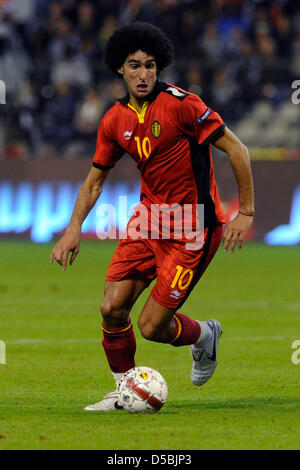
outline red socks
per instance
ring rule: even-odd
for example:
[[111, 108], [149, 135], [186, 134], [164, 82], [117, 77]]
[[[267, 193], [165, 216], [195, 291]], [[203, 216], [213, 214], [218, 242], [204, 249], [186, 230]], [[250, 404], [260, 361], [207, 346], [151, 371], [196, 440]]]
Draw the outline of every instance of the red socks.
[[[136, 341], [131, 321], [130, 319], [127, 325], [117, 328], [105, 328], [102, 324], [102, 328], [104, 337], [102, 343], [110, 368], [113, 373], [123, 373], [132, 368], [135, 367], [134, 357], [136, 349]], [[201, 333], [201, 328], [198, 322], [192, 319], [186, 315], [181, 313], [175, 313], [174, 318], [176, 326], [174, 334], [169, 343], [175, 347], [194, 344], [198, 341]]]
[[127, 325], [117, 328], [105, 328], [102, 324], [102, 328], [104, 337], [102, 343], [111, 371], [115, 373], [122, 373], [136, 366], [135, 365], [134, 357], [136, 349], [136, 341], [131, 321], [130, 319]]
[[186, 315], [181, 313], [176, 313], [173, 318], [176, 324], [176, 327], [173, 338], [170, 340], [170, 344], [177, 347], [178, 346], [190, 345], [196, 343], [199, 338], [201, 333], [201, 329], [200, 325], [197, 321], [192, 319]]

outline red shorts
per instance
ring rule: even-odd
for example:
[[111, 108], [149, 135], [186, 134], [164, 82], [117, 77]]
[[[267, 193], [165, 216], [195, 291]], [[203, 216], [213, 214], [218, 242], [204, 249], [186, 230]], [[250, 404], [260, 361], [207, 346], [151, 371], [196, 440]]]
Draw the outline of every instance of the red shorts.
[[157, 239], [122, 239], [119, 243], [110, 263], [107, 274], [106, 280], [115, 282], [126, 279], [143, 279], [150, 284], [153, 279], [157, 278], [157, 282], [151, 292], [151, 295], [155, 301], [161, 305], [171, 309], [178, 309], [188, 297], [190, 293], [203, 274], [216, 252], [220, 244], [222, 238], [223, 228], [222, 224], [212, 227], [206, 227], [204, 234], [204, 243], [202, 249], [195, 251], [186, 249], [184, 244], [175, 240]]

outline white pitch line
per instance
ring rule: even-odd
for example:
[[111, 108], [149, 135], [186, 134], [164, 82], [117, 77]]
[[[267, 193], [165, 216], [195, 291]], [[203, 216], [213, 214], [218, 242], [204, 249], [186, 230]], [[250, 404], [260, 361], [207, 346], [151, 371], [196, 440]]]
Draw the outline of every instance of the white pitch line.
[[[266, 308], [270, 309], [274, 308], [274, 303], [270, 298], [270, 301], [262, 300], [246, 301], [240, 300], [235, 301], [215, 300], [209, 304], [211, 309], [216, 308], [262, 308], [262, 309]], [[92, 299], [81, 298], [72, 299], [59, 296], [53, 300], [57, 304], [72, 305], [79, 305], [81, 304], [86, 305], [88, 304], [92, 306], [96, 305], [97, 309], [99, 302]], [[5, 300], [6, 304], [14, 304], [18, 303], [34, 305], [44, 305], [45, 303], [44, 298], [33, 298], [31, 297], [27, 299], [21, 298], [22, 299], [14, 298], [10, 298]], [[291, 302], [281, 300], [283, 301], [276, 301], [276, 308], [296, 309], [300, 309], [300, 302]]]
[[[100, 343], [101, 339], [92, 338], [88, 339], [72, 338], [66, 339], [54, 339], [30, 338], [28, 339], [4, 340], [7, 345], [45, 344], [69, 344], [84, 343], [89, 344]], [[242, 336], [230, 337], [222, 337], [222, 341], [235, 342], [240, 342], [242, 341], [246, 343], [248, 342], [271, 341], [289, 341], [300, 338], [300, 333], [298, 337], [294, 336], [290, 337], [278, 336], [262, 337], [264, 336], [252, 336], [246, 337]]]
[[43, 339], [35, 338], [33, 339], [23, 339], [9, 340], [4, 342], [8, 345], [37, 344], [63, 344], [82, 343], [97, 343], [102, 340], [98, 339], [80, 339], [76, 338], [64, 339]]
[[226, 337], [222, 337], [222, 342], [223, 340], [228, 341], [242, 341], [246, 342], [253, 341], [253, 342], [258, 341], [281, 341], [290, 340], [294, 338], [289, 338], [281, 336], [265, 337], [261, 336], [245, 337], [228, 337], [224, 336]]

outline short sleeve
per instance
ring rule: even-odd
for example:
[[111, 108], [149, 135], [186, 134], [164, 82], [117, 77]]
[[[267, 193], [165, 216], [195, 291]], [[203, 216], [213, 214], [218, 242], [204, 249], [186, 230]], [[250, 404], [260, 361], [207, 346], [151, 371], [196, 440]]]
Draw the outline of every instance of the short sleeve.
[[207, 107], [200, 97], [193, 95], [188, 95], [180, 104], [178, 112], [178, 122], [181, 129], [186, 133], [197, 138], [198, 143], [201, 145], [206, 145], [215, 139], [219, 134], [221, 135], [225, 127], [225, 125], [222, 119], [218, 113]]
[[124, 151], [113, 138], [113, 133], [110, 128], [109, 122], [107, 122], [105, 115], [100, 123], [98, 130], [97, 137], [96, 150], [93, 159], [93, 166], [100, 169], [104, 170], [111, 169], [115, 164], [123, 155], [125, 153]]

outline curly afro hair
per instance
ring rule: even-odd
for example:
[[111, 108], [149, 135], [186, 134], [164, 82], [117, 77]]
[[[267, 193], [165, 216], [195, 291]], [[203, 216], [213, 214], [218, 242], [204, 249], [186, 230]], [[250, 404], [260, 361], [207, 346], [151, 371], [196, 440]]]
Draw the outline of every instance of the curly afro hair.
[[149, 55], [155, 57], [158, 71], [159, 73], [172, 62], [174, 55], [173, 46], [170, 40], [162, 30], [152, 24], [144, 22], [134, 22], [119, 29], [114, 32], [107, 42], [104, 57], [105, 62], [112, 72], [121, 77], [123, 76], [118, 73], [118, 70], [124, 63], [129, 54], [135, 53], [137, 50], [141, 50]]

